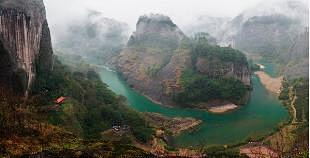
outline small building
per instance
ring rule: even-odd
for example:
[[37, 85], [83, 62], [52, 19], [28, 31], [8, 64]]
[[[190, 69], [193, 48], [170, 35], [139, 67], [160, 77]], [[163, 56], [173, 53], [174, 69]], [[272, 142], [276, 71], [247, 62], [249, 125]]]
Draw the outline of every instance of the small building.
[[121, 127], [119, 126], [113, 126], [112, 128], [114, 132], [119, 132], [121, 129]]
[[56, 104], [60, 104], [65, 103], [63, 102], [67, 99], [66, 98], [62, 96], [60, 97], [54, 101]]

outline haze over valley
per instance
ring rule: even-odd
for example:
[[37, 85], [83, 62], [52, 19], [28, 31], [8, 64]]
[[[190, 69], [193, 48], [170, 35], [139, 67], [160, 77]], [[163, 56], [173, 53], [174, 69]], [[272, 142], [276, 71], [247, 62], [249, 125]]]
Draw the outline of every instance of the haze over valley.
[[265, 156], [274, 158], [295, 157], [308, 157], [309, 150], [309, 5], [307, 0], [245, 0], [231, 1], [219, 0], [215, 1], [207, 0], [182, 1], [172, 0], [145, 1], [139, 0], [124, 1], [78, 0], [0, 0], [0, 157], [216, 157], [253, 158]]

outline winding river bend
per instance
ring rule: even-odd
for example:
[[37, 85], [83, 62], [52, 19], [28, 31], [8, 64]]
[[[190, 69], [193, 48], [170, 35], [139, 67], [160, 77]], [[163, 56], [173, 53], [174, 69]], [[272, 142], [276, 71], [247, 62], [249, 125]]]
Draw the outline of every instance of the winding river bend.
[[289, 115], [287, 111], [276, 97], [268, 92], [267, 91], [260, 82], [257, 76], [252, 75], [253, 89], [249, 103], [238, 110], [229, 113], [221, 114], [213, 114], [202, 110], [178, 108], [168, 108], [151, 102], [150, 100], [131, 89], [120, 76], [117, 72], [112, 71], [105, 67], [100, 67], [99, 71], [102, 81], [106, 83], [112, 91], [127, 98], [129, 105], [138, 111], [143, 112], [153, 112], [160, 113], [167, 116], [174, 117], [193, 117], [202, 120], [203, 122], [195, 131], [183, 133], [175, 138], [174, 143], [176, 146], [181, 147], [198, 146], [202, 144], [216, 145], [233, 144], [245, 140], [250, 137], [259, 137], [267, 134], [271, 132], [282, 122], [286, 121]]

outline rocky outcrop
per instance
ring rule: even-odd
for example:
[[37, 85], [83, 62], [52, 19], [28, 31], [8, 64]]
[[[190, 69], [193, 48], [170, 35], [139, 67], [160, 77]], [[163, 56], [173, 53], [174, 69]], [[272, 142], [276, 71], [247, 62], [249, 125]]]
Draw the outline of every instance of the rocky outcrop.
[[5, 67], [7, 69], [1, 69], [1, 77], [4, 84], [8, 80], [19, 81], [9, 83], [13, 86], [20, 87], [19, 91], [24, 92], [26, 96], [29, 94], [37, 72], [36, 67], [36, 63], [45, 63], [39, 66], [46, 70], [50, 70], [52, 65], [52, 53], [49, 31], [46, 19], [44, 4], [42, 0], [0, 0], [0, 32], [1, 56], [3, 56], [7, 59], [5, 62], [1, 62], [1, 67]]
[[195, 65], [198, 72], [201, 74], [213, 76], [219, 75], [222, 76], [235, 78], [243, 82], [245, 85], [250, 86], [251, 86], [251, 73], [249, 68], [247, 64], [246, 63], [242, 64], [239, 63], [239, 64], [231, 62], [229, 62], [222, 64], [218, 64], [216, 60], [214, 61], [210, 61], [204, 58], [199, 57], [197, 60], [196, 65]]
[[154, 14], [140, 17], [137, 25], [136, 32], [131, 36], [126, 49], [123, 50], [120, 55], [117, 62], [117, 67], [130, 86], [149, 97], [156, 102], [161, 102], [167, 104], [172, 104], [171, 99], [173, 92], [181, 89], [179, 80], [183, 70], [191, 64], [190, 56], [188, 50], [179, 49], [183, 39], [187, 38], [177, 26], [173, 23], [169, 17], [161, 15], [152, 15]]
[[[141, 16], [137, 24], [136, 32], [133, 34], [128, 42], [127, 46], [121, 53], [117, 61], [116, 66], [123, 76], [129, 85], [141, 93], [147, 96], [154, 101], [160, 103], [167, 105], [174, 105], [173, 96], [183, 90], [183, 86], [181, 80], [182, 74], [187, 70], [191, 70], [195, 67], [201, 75], [210, 75], [215, 74], [226, 77], [232, 77], [241, 80], [246, 85], [250, 85], [250, 72], [246, 60], [244, 64], [239, 64], [232, 62], [234, 61], [228, 62], [219, 61], [218, 64], [213, 64], [218, 60], [209, 60], [206, 58], [200, 58], [195, 61], [193, 59], [193, 53], [191, 49], [185, 45], [190, 44], [189, 40], [177, 26], [177, 25], [172, 22], [170, 18], [162, 15]], [[223, 67], [216, 67], [220, 64], [223, 64]]]
[[149, 15], [141, 16], [138, 21], [137, 23], [136, 30], [130, 38], [128, 42], [128, 46], [134, 46], [138, 44], [141, 46], [142, 45], [145, 47], [161, 48], [169, 50], [174, 50], [178, 48], [181, 43], [182, 40], [186, 38], [186, 37], [182, 31], [178, 28], [176, 24], [174, 24], [170, 18], [166, 16], [158, 14], [151, 14]]

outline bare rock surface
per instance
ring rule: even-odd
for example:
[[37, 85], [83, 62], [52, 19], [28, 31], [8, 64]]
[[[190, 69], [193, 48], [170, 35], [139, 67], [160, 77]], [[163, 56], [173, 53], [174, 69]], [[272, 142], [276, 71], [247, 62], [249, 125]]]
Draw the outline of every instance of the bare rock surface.
[[[45, 8], [42, 0], [0, 0], [0, 43], [1, 49], [0, 56], [5, 57], [6, 61], [2, 62], [0, 67], [3, 69], [0, 76], [2, 84], [6, 84], [8, 81], [12, 81], [7, 85], [11, 85], [23, 88], [18, 89], [27, 96], [31, 89], [37, 73], [37, 68], [41, 68], [44, 70], [50, 70], [52, 66], [52, 56], [53, 52], [52, 50], [49, 30], [46, 18]], [[44, 66], [36, 64], [44, 62]]]

